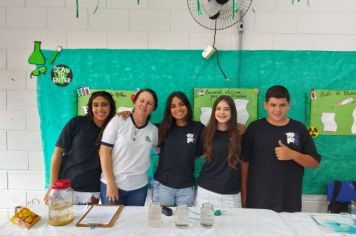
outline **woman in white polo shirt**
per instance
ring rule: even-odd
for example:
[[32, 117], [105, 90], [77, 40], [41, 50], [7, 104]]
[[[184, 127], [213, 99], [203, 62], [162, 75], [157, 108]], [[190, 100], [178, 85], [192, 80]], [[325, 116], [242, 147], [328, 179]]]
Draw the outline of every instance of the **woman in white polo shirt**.
[[99, 152], [102, 169], [101, 182], [100, 197], [103, 204], [118, 204], [136, 206], [144, 205], [147, 194], [147, 187], [148, 179], [147, 174], [150, 163], [150, 149], [157, 146], [158, 135], [158, 131], [156, 126], [149, 122], [151, 112], [156, 110], [158, 101], [156, 93], [150, 89], [143, 89], [138, 91], [134, 99], [134, 109], [128, 120], [118, 116], [113, 117], [105, 129], [102, 138]]

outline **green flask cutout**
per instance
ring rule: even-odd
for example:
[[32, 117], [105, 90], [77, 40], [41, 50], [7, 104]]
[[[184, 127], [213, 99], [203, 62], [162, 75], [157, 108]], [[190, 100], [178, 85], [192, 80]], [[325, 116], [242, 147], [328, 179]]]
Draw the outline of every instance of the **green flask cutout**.
[[34, 44], [34, 50], [28, 59], [29, 64], [31, 64], [40, 65], [45, 64], [45, 59], [41, 51], [41, 41], [35, 41]]

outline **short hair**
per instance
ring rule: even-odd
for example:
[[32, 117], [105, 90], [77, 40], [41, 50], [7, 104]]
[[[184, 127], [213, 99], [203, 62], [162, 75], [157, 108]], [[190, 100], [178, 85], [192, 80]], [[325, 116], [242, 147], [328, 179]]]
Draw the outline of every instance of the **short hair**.
[[268, 102], [270, 98], [286, 98], [289, 103], [290, 99], [290, 95], [289, 92], [287, 88], [281, 85], [275, 85], [271, 87], [267, 90], [267, 91], [265, 95], [265, 102]]

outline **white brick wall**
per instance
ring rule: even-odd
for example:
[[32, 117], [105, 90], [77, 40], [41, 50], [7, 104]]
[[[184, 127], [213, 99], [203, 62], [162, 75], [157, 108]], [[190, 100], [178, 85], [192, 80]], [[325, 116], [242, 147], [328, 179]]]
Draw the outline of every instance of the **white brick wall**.
[[[36, 204], [38, 199], [41, 203], [44, 191], [44, 167], [36, 99], [36, 78], [30, 79], [29, 75], [34, 66], [28, 65], [27, 59], [33, 49], [33, 41], [41, 40], [43, 49], [54, 49], [59, 45], [68, 48], [179, 49], [203, 49], [213, 41], [213, 32], [199, 26], [192, 18], [187, 8], [185, 0], [141, 0], [138, 6], [135, 0], [102, 0], [95, 15], [94, 10], [98, 1], [94, 0], [79, 1], [79, 18], [76, 18], [75, 1], [71, 0], [0, 0], [0, 191], [0, 209], [11, 208], [17, 205]], [[253, 5], [255, 12], [250, 11], [244, 16], [245, 27], [242, 44], [244, 49], [252, 50], [267, 49], [298, 50], [356, 50], [356, 0], [309, 0], [310, 6], [303, 0], [292, 5], [290, 0], [254, 0]], [[217, 33], [216, 46], [220, 49], [237, 49], [239, 44], [236, 25], [235, 27]], [[325, 198], [321, 196], [304, 196], [303, 211], [325, 211]], [[4, 218], [1, 213], [0, 221]]]

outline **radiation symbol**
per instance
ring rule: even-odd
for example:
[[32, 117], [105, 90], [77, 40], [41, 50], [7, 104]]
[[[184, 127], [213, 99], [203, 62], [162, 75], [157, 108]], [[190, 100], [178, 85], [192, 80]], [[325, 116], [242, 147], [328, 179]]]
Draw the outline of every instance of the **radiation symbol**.
[[314, 126], [310, 126], [308, 130], [312, 138], [316, 138], [318, 135], [318, 129]]

